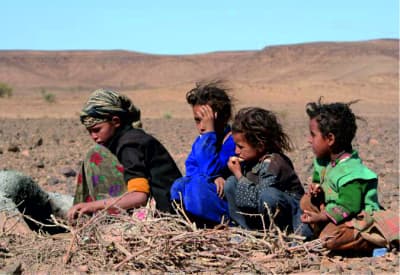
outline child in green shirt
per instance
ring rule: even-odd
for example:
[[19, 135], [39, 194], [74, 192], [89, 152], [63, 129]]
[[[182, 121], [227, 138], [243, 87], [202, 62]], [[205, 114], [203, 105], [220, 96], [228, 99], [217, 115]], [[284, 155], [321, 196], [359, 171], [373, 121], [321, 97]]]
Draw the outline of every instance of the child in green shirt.
[[[363, 165], [358, 153], [354, 151], [351, 144], [357, 130], [356, 117], [349, 106], [356, 102], [324, 104], [320, 101], [307, 104], [307, 113], [310, 119], [309, 125], [310, 131], [309, 141], [316, 157], [314, 164], [313, 182], [309, 187], [309, 191], [302, 197], [300, 205], [303, 211], [301, 222], [310, 224], [314, 231], [314, 234], [324, 241], [325, 246], [331, 250], [347, 250], [368, 252], [378, 246], [382, 246], [398, 238], [399, 234], [398, 221], [398, 215], [394, 215], [390, 212], [382, 211], [378, 201], [377, 190], [378, 179], [376, 174]], [[376, 212], [383, 213], [384, 219], [380, 219], [383, 224], [384, 232], [381, 234], [387, 242], [382, 242], [382, 238], [377, 241], [367, 237], [366, 231], [374, 225], [374, 216]]]

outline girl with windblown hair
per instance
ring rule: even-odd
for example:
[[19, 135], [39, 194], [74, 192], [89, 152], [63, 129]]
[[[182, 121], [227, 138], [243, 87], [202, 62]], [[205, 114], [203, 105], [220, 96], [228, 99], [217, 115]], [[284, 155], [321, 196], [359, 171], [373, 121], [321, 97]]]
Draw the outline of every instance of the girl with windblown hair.
[[300, 222], [301, 211], [299, 205], [300, 199], [304, 193], [303, 187], [291, 161], [284, 152], [292, 150], [291, 141], [284, 131], [275, 114], [271, 111], [256, 107], [250, 107], [239, 110], [234, 119], [232, 126], [232, 135], [236, 145], [236, 156], [229, 159], [228, 166], [233, 175], [228, 178], [224, 187], [229, 206], [229, 211], [231, 219], [244, 229], [261, 229], [273, 222], [282, 229], [286, 229], [307, 237], [311, 235], [310, 229]]
[[232, 100], [222, 82], [217, 80], [216, 82], [198, 84], [186, 94], [187, 103], [192, 107], [194, 121], [199, 134], [193, 144], [190, 152], [185, 162], [186, 172], [185, 176], [176, 180], [171, 189], [171, 199], [176, 202], [182, 204], [187, 215], [200, 227], [206, 226], [211, 227], [223, 221], [228, 221], [228, 206], [224, 197], [223, 188], [226, 177], [230, 175], [227, 165], [228, 158], [234, 155], [234, 150], [235, 146], [231, 134], [231, 128], [229, 124], [232, 112]]

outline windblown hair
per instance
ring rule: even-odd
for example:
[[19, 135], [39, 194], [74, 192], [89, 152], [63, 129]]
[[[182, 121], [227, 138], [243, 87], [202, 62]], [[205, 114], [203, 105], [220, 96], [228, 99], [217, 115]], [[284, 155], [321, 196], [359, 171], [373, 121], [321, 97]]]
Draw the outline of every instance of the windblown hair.
[[319, 98], [318, 102], [311, 102], [306, 105], [306, 111], [310, 119], [316, 119], [319, 129], [325, 138], [330, 133], [335, 136], [335, 143], [332, 148], [333, 153], [338, 153], [344, 150], [348, 152], [352, 152], [352, 141], [354, 138], [357, 130], [356, 119], [362, 119], [354, 114], [349, 106], [359, 101], [358, 99], [347, 103], [341, 103], [339, 102], [326, 104], [322, 103], [322, 98]]
[[293, 147], [289, 137], [284, 131], [275, 114], [271, 111], [256, 107], [248, 107], [240, 110], [236, 115], [233, 122], [232, 129], [232, 133], [243, 133], [248, 143], [255, 148], [264, 148], [267, 153], [282, 153], [285, 151], [291, 151]]
[[196, 87], [187, 92], [186, 97], [187, 103], [192, 106], [197, 105], [204, 105], [209, 104], [212, 110], [218, 114], [218, 118], [226, 122], [226, 123], [231, 119], [232, 115], [233, 103], [232, 104], [233, 98], [228, 94], [229, 89], [225, 86], [223, 81], [219, 80], [207, 83], [202, 82], [196, 83]]

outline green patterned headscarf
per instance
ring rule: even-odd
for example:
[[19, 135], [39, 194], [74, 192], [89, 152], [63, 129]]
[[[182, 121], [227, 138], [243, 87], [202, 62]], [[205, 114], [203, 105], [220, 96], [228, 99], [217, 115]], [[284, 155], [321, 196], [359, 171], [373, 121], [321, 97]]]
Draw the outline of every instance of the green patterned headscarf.
[[111, 120], [112, 116], [117, 116], [121, 118], [122, 123], [131, 124], [133, 127], [140, 128], [142, 127], [140, 111], [140, 109], [135, 106], [129, 98], [114, 91], [102, 89], [98, 89], [93, 92], [89, 97], [88, 101], [86, 102], [80, 114], [80, 119], [83, 125], [87, 128], [89, 128], [99, 123]]

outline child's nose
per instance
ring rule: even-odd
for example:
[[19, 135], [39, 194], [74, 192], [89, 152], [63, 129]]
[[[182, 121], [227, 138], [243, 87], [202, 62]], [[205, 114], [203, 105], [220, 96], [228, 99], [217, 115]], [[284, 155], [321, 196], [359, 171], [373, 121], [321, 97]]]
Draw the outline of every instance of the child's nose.
[[198, 131], [201, 133], [203, 133], [205, 130], [205, 126], [204, 128], [202, 123], [200, 123], [198, 127]]
[[240, 154], [240, 149], [237, 147], [235, 147], [235, 154], [238, 155]]
[[97, 134], [95, 133], [90, 133], [91, 138], [94, 140], [98, 139], [97, 138]]

